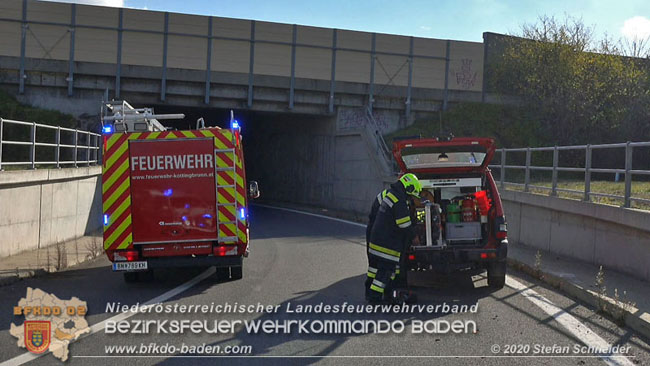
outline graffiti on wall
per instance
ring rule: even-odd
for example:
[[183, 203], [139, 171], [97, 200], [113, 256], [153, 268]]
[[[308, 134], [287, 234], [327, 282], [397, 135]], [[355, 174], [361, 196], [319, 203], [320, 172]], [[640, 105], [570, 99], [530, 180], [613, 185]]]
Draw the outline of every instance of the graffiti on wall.
[[477, 72], [473, 70], [472, 65], [472, 59], [466, 59], [461, 59], [461, 67], [460, 71], [456, 71], [455, 74], [457, 85], [464, 89], [469, 89], [474, 87], [477, 77]]
[[[341, 109], [339, 112], [337, 125], [339, 129], [343, 130], [358, 129], [363, 127], [370, 122], [367, 120], [365, 109]], [[393, 131], [405, 124], [405, 118], [402, 114], [395, 113], [375, 112], [373, 115], [379, 129], [383, 133], [388, 133]]]

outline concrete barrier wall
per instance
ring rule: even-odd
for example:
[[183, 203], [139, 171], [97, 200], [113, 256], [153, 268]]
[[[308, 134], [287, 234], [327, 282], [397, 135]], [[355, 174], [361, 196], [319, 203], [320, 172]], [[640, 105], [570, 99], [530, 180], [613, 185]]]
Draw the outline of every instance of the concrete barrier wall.
[[650, 213], [643, 211], [532, 194], [505, 190], [500, 192], [505, 208], [509, 232], [509, 240], [514, 244], [519, 243], [542, 250], [542, 252], [558, 254], [577, 259], [629, 274], [645, 280], [650, 280]]
[[43, 247], [83, 236], [101, 228], [101, 167], [87, 167], [81, 168], [40, 170], [0, 171], [0, 258], [24, 251]]
[[[208, 42], [211, 42], [211, 71], [248, 73], [249, 68], [252, 28], [252, 20], [212, 17], [212, 39], [208, 41], [210, 17], [124, 8], [122, 12], [122, 39], [121, 64], [159, 67], [163, 65], [165, 18], [167, 13], [167, 67], [194, 70], [206, 70], [207, 64]], [[373, 33], [255, 21], [254, 32], [254, 74], [287, 77], [291, 76], [292, 50], [295, 28], [295, 77], [330, 81], [334, 40], [336, 32], [336, 63], [335, 81], [369, 83], [373, 45]], [[71, 4], [28, 0], [26, 14], [25, 57], [67, 61], [72, 53], [75, 61], [111, 64], [117, 63], [120, 16], [120, 9], [77, 4], [73, 13]], [[408, 85], [409, 59], [413, 61], [413, 87], [443, 89], [446, 74], [449, 90], [482, 92], [484, 51], [482, 43], [451, 41], [384, 34], [374, 34], [374, 48], [376, 55], [374, 82], [379, 85], [394, 85], [404, 87]], [[0, 56], [19, 56], [21, 52], [21, 24], [23, 20], [23, 1], [0, 0]], [[448, 71], [445, 63], [449, 57]]]

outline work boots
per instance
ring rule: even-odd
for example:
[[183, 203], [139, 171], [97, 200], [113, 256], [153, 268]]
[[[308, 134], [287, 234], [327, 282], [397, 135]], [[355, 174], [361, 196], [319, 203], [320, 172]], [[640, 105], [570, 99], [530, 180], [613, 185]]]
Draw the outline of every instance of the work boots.
[[417, 296], [414, 292], [407, 289], [394, 289], [391, 293], [392, 297], [391, 302], [393, 304], [413, 304], [417, 302]]

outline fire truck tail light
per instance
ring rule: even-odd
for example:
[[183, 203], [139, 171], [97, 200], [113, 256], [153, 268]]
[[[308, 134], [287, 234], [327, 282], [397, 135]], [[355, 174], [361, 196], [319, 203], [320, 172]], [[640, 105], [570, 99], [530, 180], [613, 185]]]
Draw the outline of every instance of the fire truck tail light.
[[216, 256], [222, 256], [237, 255], [238, 253], [238, 249], [237, 245], [219, 245], [214, 247], [213, 248], [213, 255]]
[[115, 251], [113, 255], [114, 262], [115, 261], [136, 261], [139, 259], [139, 255], [138, 251], [132, 250], [129, 250], [125, 251]]
[[408, 259], [412, 261], [415, 260], [415, 255], [411, 254], [408, 256]]

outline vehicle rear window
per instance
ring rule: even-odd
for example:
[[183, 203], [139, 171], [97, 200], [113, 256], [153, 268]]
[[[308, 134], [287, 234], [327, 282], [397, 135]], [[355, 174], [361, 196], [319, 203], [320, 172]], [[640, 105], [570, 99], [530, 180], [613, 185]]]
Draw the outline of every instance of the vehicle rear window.
[[481, 146], [452, 146], [448, 147], [438, 146], [432, 147], [405, 147], [401, 152], [403, 160], [407, 168], [411, 169], [424, 168], [465, 167], [476, 167], [481, 166], [486, 155], [485, 149]]

